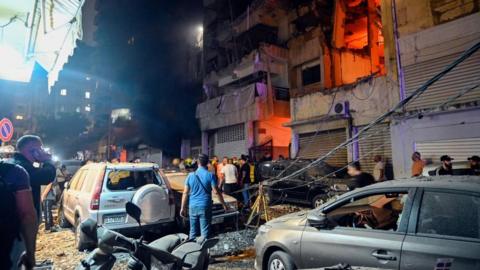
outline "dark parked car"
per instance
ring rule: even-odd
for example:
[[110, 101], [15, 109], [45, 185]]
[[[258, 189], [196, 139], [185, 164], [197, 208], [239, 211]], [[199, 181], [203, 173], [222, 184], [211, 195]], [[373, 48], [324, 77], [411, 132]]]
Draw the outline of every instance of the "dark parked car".
[[286, 202], [291, 203], [311, 205], [313, 207], [317, 207], [323, 203], [329, 198], [346, 192], [352, 181], [347, 175], [346, 170], [333, 167], [326, 163], [322, 163], [293, 178], [277, 182], [268, 180], [277, 177], [289, 176], [311, 162], [307, 160], [293, 161], [295, 160], [280, 160], [278, 161], [270, 161], [261, 163], [258, 167], [260, 174], [266, 185], [271, 204], [281, 203]]

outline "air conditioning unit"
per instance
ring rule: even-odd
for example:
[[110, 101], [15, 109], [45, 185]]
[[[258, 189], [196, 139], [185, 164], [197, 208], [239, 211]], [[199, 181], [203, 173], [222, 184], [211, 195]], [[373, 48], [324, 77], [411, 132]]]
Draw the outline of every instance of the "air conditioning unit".
[[329, 114], [330, 115], [334, 115], [336, 116], [341, 115], [345, 117], [350, 117], [350, 108], [349, 101], [344, 101], [340, 102], [337, 102], [330, 111]]

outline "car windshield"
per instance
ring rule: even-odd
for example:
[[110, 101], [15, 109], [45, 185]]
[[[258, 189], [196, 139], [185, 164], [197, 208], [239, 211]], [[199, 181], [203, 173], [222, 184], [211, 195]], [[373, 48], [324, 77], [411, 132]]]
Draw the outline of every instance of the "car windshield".
[[110, 190], [115, 190], [113, 191], [122, 190], [135, 190], [147, 184], [158, 184], [159, 182], [156, 174], [153, 170], [150, 169], [146, 170], [113, 170], [108, 172], [107, 187]]

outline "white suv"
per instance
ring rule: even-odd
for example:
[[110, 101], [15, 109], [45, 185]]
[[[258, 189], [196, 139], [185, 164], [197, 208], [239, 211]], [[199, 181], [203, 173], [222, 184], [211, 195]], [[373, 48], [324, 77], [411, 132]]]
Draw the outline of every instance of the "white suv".
[[173, 195], [168, 182], [157, 173], [159, 167], [152, 163], [120, 163], [116, 164], [106, 163], [91, 163], [80, 168], [66, 187], [63, 194], [59, 211], [60, 226], [66, 227], [72, 224], [75, 228], [75, 236], [77, 248], [81, 250], [91, 247], [93, 243], [89, 243], [83, 235], [78, 226], [81, 222], [88, 218], [95, 220], [98, 224], [117, 231], [128, 233], [138, 229], [137, 223], [125, 213], [125, 204], [130, 201], [142, 208], [142, 225], [146, 230], [156, 231], [167, 225], [175, 225], [175, 204]]

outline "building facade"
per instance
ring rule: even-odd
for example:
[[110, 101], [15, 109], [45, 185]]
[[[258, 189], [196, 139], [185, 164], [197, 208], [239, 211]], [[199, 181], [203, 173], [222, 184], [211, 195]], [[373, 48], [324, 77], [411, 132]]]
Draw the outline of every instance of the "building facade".
[[[289, 10], [290, 38], [288, 43], [289, 55], [289, 69], [292, 121], [286, 125], [292, 130], [292, 157], [307, 159], [314, 159], [326, 154], [335, 147], [356, 134], [359, 130], [393, 106], [399, 100], [395, 54], [392, 26], [392, 17], [390, 1], [367, 0], [363, 1], [291, 1]], [[373, 157], [378, 154], [383, 157], [385, 162], [391, 167], [391, 151], [389, 122], [385, 122], [375, 127], [366, 134], [365, 138], [337, 152], [325, 161], [331, 165], [342, 166], [354, 160], [360, 160], [364, 171], [371, 172], [374, 166]]]
[[[410, 176], [411, 161], [410, 157], [413, 151], [419, 151], [428, 163], [440, 163], [440, 155], [449, 155], [454, 158], [454, 168], [457, 161], [466, 161], [469, 156], [480, 154], [480, 91], [475, 89], [455, 99], [453, 99], [457, 94], [479, 83], [480, 77], [480, 52], [477, 51], [430, 87], [423, 94], [408, 105], [404, 113], [399, 116], [392, 124], [391, 129], [395, 175], [402, 176]], [[401, 93], [402, 98], [410, 94], [456, 59], [467, 49], [480, 41], [480, 24], [479, 1], [422, 1], [423, 5], [416, 1], [397, 1], [397, 17], [399, 40], [399, 49], [404, 82]], [[441, 107], [449, 98], [454, 100]]]
[[[204, 23], [203, 53], [205, 74], [203, 82], [204, 94], [204, 101], [198, 105], [196, 113], [202, 133], [202, 151], [211, 155], [232, 157], [249, 154], [258, 159], [268, 151], [273, 157], [289, 156], [290, 130], [283, 125], [290, 121], [288, 69], [288, 50], [284, 45], [288, 38], [288, 26], [285, 7], [274, 1], [233, 1], [217, 0], [215, 1], [204, 1], [205, 14]], [[230, 14], [226, 14], [224, 10], [231, 10]]]

